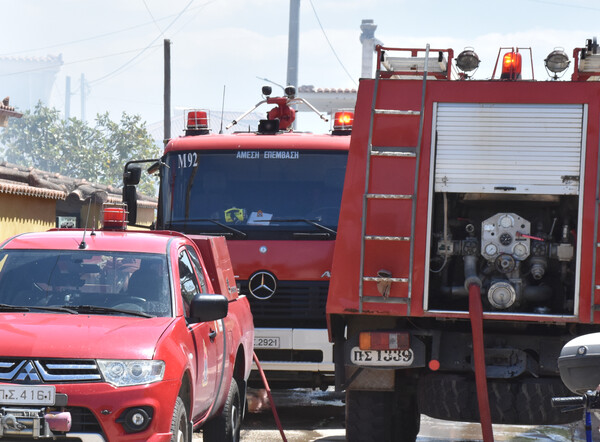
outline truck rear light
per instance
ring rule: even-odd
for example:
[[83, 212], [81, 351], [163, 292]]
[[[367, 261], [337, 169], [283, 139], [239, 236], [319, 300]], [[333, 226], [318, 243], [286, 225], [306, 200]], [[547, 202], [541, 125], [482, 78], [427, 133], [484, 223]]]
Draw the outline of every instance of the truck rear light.
[[127, 209], [123, 206], [103, 206], [103, 229], [110, 230], [125, 230], [127, 226]]
[[512, 51], [507, 53], [503, 55], [502, 70], [501, 79], [517, 80], [521, 78], [521, 74], [522, 62], [521, 53]]
[[359, 336], [359, 348], [362, 350], [406, 350], [410, 349], [410, 335], [406, 332], [361, 332]]
[[333, 127], [332, 134], [350, 134], [353, 124], [354, 116], [354, 112], [344, 111], [339, 111], [334, 114]]

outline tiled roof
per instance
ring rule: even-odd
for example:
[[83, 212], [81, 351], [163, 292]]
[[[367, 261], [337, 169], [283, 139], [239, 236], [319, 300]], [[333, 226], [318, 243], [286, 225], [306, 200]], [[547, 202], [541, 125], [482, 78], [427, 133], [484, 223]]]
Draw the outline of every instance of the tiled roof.
[[303, 85], [298, 87], [298, 93], [325, 93], [323, 94], [332, 93], [339, 93], [356, 94], [358, 89], [338, 88], [317, 88], [315, 89], [313, 85]]
[[[0, 162], [0, 193], [30, 196], [63, 200], [70, 199], [82, 202], [90, 198], [99, 202], [117, 203], [122, 201], [122, 189], [114, 187], [90, 182], [84, 179], [77, 179], [64, 176], [57, 173], [52, 173], [29, 167], [20, 166], [5, 162]], [[157, 199], [144, 195], [138, 194], [138, 206], [142, 208], [157, 208]]]
[[23, 183], [17, 183], [0, 179], [0, 193], [31, 196], [34, 197], [51, 199], [62, 200], [66, 199], [66, 192], [57, 190], [33, 187]]

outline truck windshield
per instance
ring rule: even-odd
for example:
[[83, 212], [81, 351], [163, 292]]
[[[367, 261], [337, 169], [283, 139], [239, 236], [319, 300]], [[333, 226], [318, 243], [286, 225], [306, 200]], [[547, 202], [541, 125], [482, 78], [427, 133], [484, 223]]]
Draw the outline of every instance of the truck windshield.
[[347, 152], [333, 151], [279, 150], [222, 150], [215, 151], [172, 152], [166, 155], [161, 192], [161, 216], [165, 228], [191, 233], [218, 234], [237, 239], [275, 239], [292, 237], [296, 239], [331, 239], [335, 234], [337, 225], [347, 158]]
[[26, 307], [32, 312], [62, 311], [54, 307], [65, 307], [64, 311], [77, 312], [84, 309], [86, 314], [102, 314], [115, 315], [144, 313], [153, 316], [171, 316], [171, 297], [166, 256], [157, 254], [52, 250], [5, 250], [0, 252], [0, 302], [5, 308]]

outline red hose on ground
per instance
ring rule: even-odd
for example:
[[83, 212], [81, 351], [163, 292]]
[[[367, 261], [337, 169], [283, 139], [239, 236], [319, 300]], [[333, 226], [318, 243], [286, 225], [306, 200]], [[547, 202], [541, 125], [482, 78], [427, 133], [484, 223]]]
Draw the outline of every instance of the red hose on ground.
[[278, 414], [276, 408], [275, 404], [272, 397], [270, 388], [267, 381], [265, 374], [261, 367], [258, 359], [255, 352], [253, 354], [254, 363], [255, 362], [260, 374], [267, 393], [268, 398], [271, 406], [276, 424], [279, 431], [281, 435], [283, 442], [287, 442]]
[[469, 309], [473, 340], [473, 349], [475, 373], [476, 385], [482, 433], [484, 442], [494, 442], [493, 434], [486, 377], [486, 373], [484, 351], [483, 328], [483, 312], [482, 308], [480, 287], [476, 284], [469, 285]]

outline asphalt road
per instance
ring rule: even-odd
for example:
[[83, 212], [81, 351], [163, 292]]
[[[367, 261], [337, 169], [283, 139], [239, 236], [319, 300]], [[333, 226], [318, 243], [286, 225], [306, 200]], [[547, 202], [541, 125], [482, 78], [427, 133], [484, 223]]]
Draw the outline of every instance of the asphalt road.
[[[278, 390], [272, 392], [277, 412], [282, 423], [284, 434], [288, 442], [339, 442], [345, 440], [343, 395], [330, 391], [325, 392], [300, 389]], [[493, 425], [494, 441], [529, 442], [535, 441], [570, 442], [585, 442], [585, 434], [583, 423], [560, 426], [521, 426]], [[482, 440], [479, 424], [440, 421], [422, 415], [421, 428], [417, 441], [422, 442], [441, 442], [457, 441], [466, 442]], [[261, 402], [261, 395], [254, 394], [259, 397], [258, 406], [263, 405], [263, 411], [247, 414], [243, 424], [241, 442], [279, 442], [283, 439], [275, 423], [272, 411], [268, 409]], [[593, 423], [594, 441], [600, 441], [599, 423], [596, 419]], [[202, 441], [201, 434], [195, 434], [194, 442]]]

